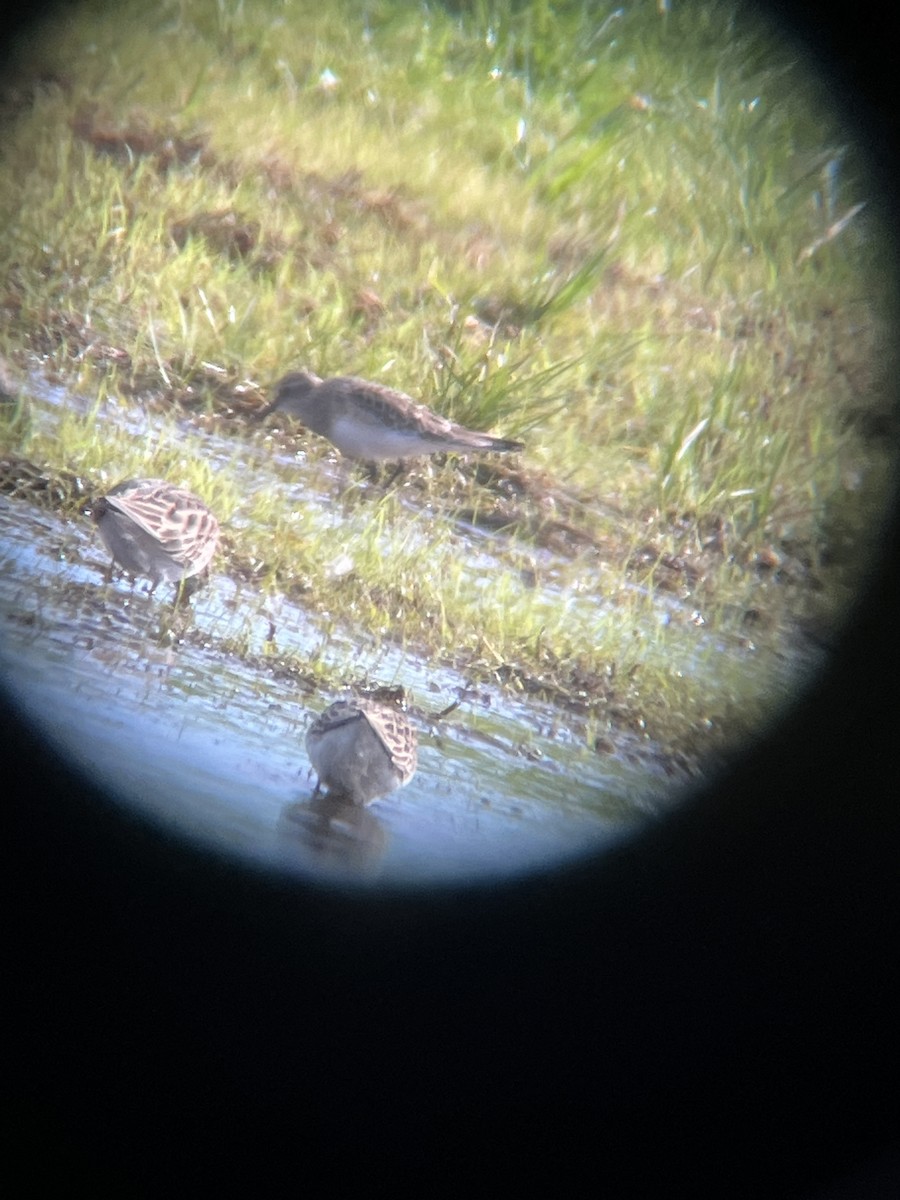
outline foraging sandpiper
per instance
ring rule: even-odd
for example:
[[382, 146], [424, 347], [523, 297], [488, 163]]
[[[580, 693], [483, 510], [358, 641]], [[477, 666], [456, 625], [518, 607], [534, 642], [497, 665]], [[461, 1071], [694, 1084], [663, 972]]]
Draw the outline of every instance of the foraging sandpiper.
[[260, 414], [260, 419], [280, 410], [298, 418], [306, 427], [326, 438], [347, 458], [369, 461], [393, 460], [448, 451], [520, 451], [524, 443], [470, 430], [436, 414], [404, 393], [353, 376], [342, 376], [324, 380], [307, 370], [287, 374], [278, 385], [274, 402]]
[[115, 563], [131, 575], [150, 577], [151, 593], [160, 582], [180, 582], [203, 571], [213, 558], [218, 544], [219, 526], [215, 517], [200, 499], [190, 492], [159, 479], [130, 479], [117, 484], [108, 493], [91, 504], [89, 510], [97, 524], [100, 535]]
[[312, 765], [318, 776], [315, 794], [324, 786], [333, 794], [340, 795], [358, 804], [365, 804], [382, 797], [409, 782], [417, 768], [417, 737], [411, 722], [398, 708], [362, 698], [334, 702], [314, 722], [306, 735], [306, 745]]

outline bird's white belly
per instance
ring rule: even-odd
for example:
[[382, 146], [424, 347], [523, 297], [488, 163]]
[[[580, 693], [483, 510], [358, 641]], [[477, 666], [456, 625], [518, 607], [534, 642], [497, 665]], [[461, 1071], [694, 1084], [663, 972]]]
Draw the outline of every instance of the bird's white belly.
[[307, 744], [311, 762], [319, 777], [320, 782], [329, 789], [363, 803], [387, 794], [395, 789], [401, 779], [384, 746], [364, 718], [359, 717], [332, 728], [322, 737], [310, 739]]
[[382, 428], [341, 416], [333, 422], [329, 440], [347, 457], [366, 460], [386, 460], [431, 453], [437, 448], [434, 439], [422, 437], [413, 430], [392, 429], [386, 426]]

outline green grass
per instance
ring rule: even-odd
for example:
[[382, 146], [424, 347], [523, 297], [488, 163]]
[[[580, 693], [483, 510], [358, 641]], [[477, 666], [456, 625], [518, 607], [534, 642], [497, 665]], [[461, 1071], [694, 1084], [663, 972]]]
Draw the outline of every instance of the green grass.
[[[864, 162], [828, 104], [827, 87], [773, 31], [731, 4], [698, 1], [662, 15], [652, 2], [614, 10], [587, 3], [374, 4], [200, 0], [190, 5], [80, 4], [24, 44], [0, 94], [0, 351], [18, 371], [36, 368], [84, 394], [147, 408], [157, 436], [137, 440], [114, 420], [63, 413], [52, 430], [7, 420], [3, 444], [52, 469], [82, 472], [97, 488], [128, 475], [168, 475], [200, 492], [231, 531], [227, 563], [335, 618], [511, 685], [575, 697], [580, 680], [599, 705], [614, 693], [635, 720], [686, 731], [763, 697], [722, 671], [722, 693], [712, 697], [689, 677], [684, 629], [652, 626], [653, 592], [672, 589], [726, 637], [740, 632], [740, 613], [762, 609], [778, 634], [802, 617], [828, 623], [840, 612], [866, 553], [887, 472], [889, 438], [862, 437], [866, 413], [880, 410], [893, 292]], [[527, 441], [518, 467], [469, 464], [414, 471], [400, 491], [377, 502], [351, 484], [342, 499], [285, 498], [283, 476], [249, 496], [242, 484], [242, 445], [278, 437], [244, 420], [278, 376], [302, 363], [323, 374], [354, 373], [402, 387], [455, 419]], [[460, 512], [497, 530], [491, 568], [479, 570], [454, 518]], [[214, 427], [235, 438], [232, 462], [204, 460], [204, 431]], [[326, 494], [331, 476], [320, 443], [300, 441]], [[548, 553], [556, 555], [557, 589], [530, 585]]]

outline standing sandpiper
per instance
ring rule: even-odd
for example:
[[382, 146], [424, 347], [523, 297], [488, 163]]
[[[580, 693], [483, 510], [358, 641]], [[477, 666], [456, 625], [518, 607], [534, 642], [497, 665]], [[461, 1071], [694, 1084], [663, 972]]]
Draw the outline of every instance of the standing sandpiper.
[[306, 735], [306, 747], [318, 778], [315, 794], [324, 786], [333, 794], [339, 795], [358, 804], [365, 804], [382, 797], [409, 782], [417, 768], [417, 736], [408, 718], [398, 708], [362, 698], [334, 702], [315, 720]]
[[199, 498], [186, 490], [159, 479], [130, 479], [120, 483], [90, 505], [90, 512], [97, 524], [100, 535], [116, 564], [130, 574], [151, 578], [151, 593], [160, 582], [180, 582], [203, 571], [213, 558], [218, 544], [219, 526], [215, 517]]
[[309, 371], [303, 370], [286, 375], [278, 385], [274, 402], [261, 415], [261, 419], [280, 409], [298, 418], [307, 428], [325, 437], [347, 458], [370, 461], [392, 460], [447, 451], [518, 451], [524, 449], [523, 443], [469, 430], [440, 416], [404, 393], [353, 376], [342, 376], [324, 380]]

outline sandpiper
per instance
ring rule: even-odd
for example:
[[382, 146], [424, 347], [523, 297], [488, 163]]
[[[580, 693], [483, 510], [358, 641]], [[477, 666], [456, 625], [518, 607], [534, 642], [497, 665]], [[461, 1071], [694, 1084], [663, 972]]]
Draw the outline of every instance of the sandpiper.
[[131, 575], [150, 577], [151, 593], [160, 582], [180, 582], [203, 571], [213, 558], [218, 544], [219, 526], [215, 517], [201, 500], [190, 492], [159, 479], [130, 479], [117, 484], [108, 493], [91, 504], [89, 510], [97, 524], [100, 535], [116, 564]]
[[398, 708], [362, 698], [334, 702], [316, 719], [307, 733], [306, 746], [312, 764], [318, 776], [315, 795], [325, 786], [331, 794], [340, 795], [358, 804], [365, 804], [382, 797], [409, 782], [417, 768], [417, 737], [411, 722]]
[[524, 443], [470, 430], [442, 417], [402, 392], [353, 376], [341, 376], [324, 380], [306, 369], [287, 374], [278, 384], [274, 402], [261, 415], [262, 419], [278, 409], [298, 418], [307, 428], [327, 438], [341, 453], [349, 458], [368, 461], [394, 460], [446, 451], [520, 451]]

